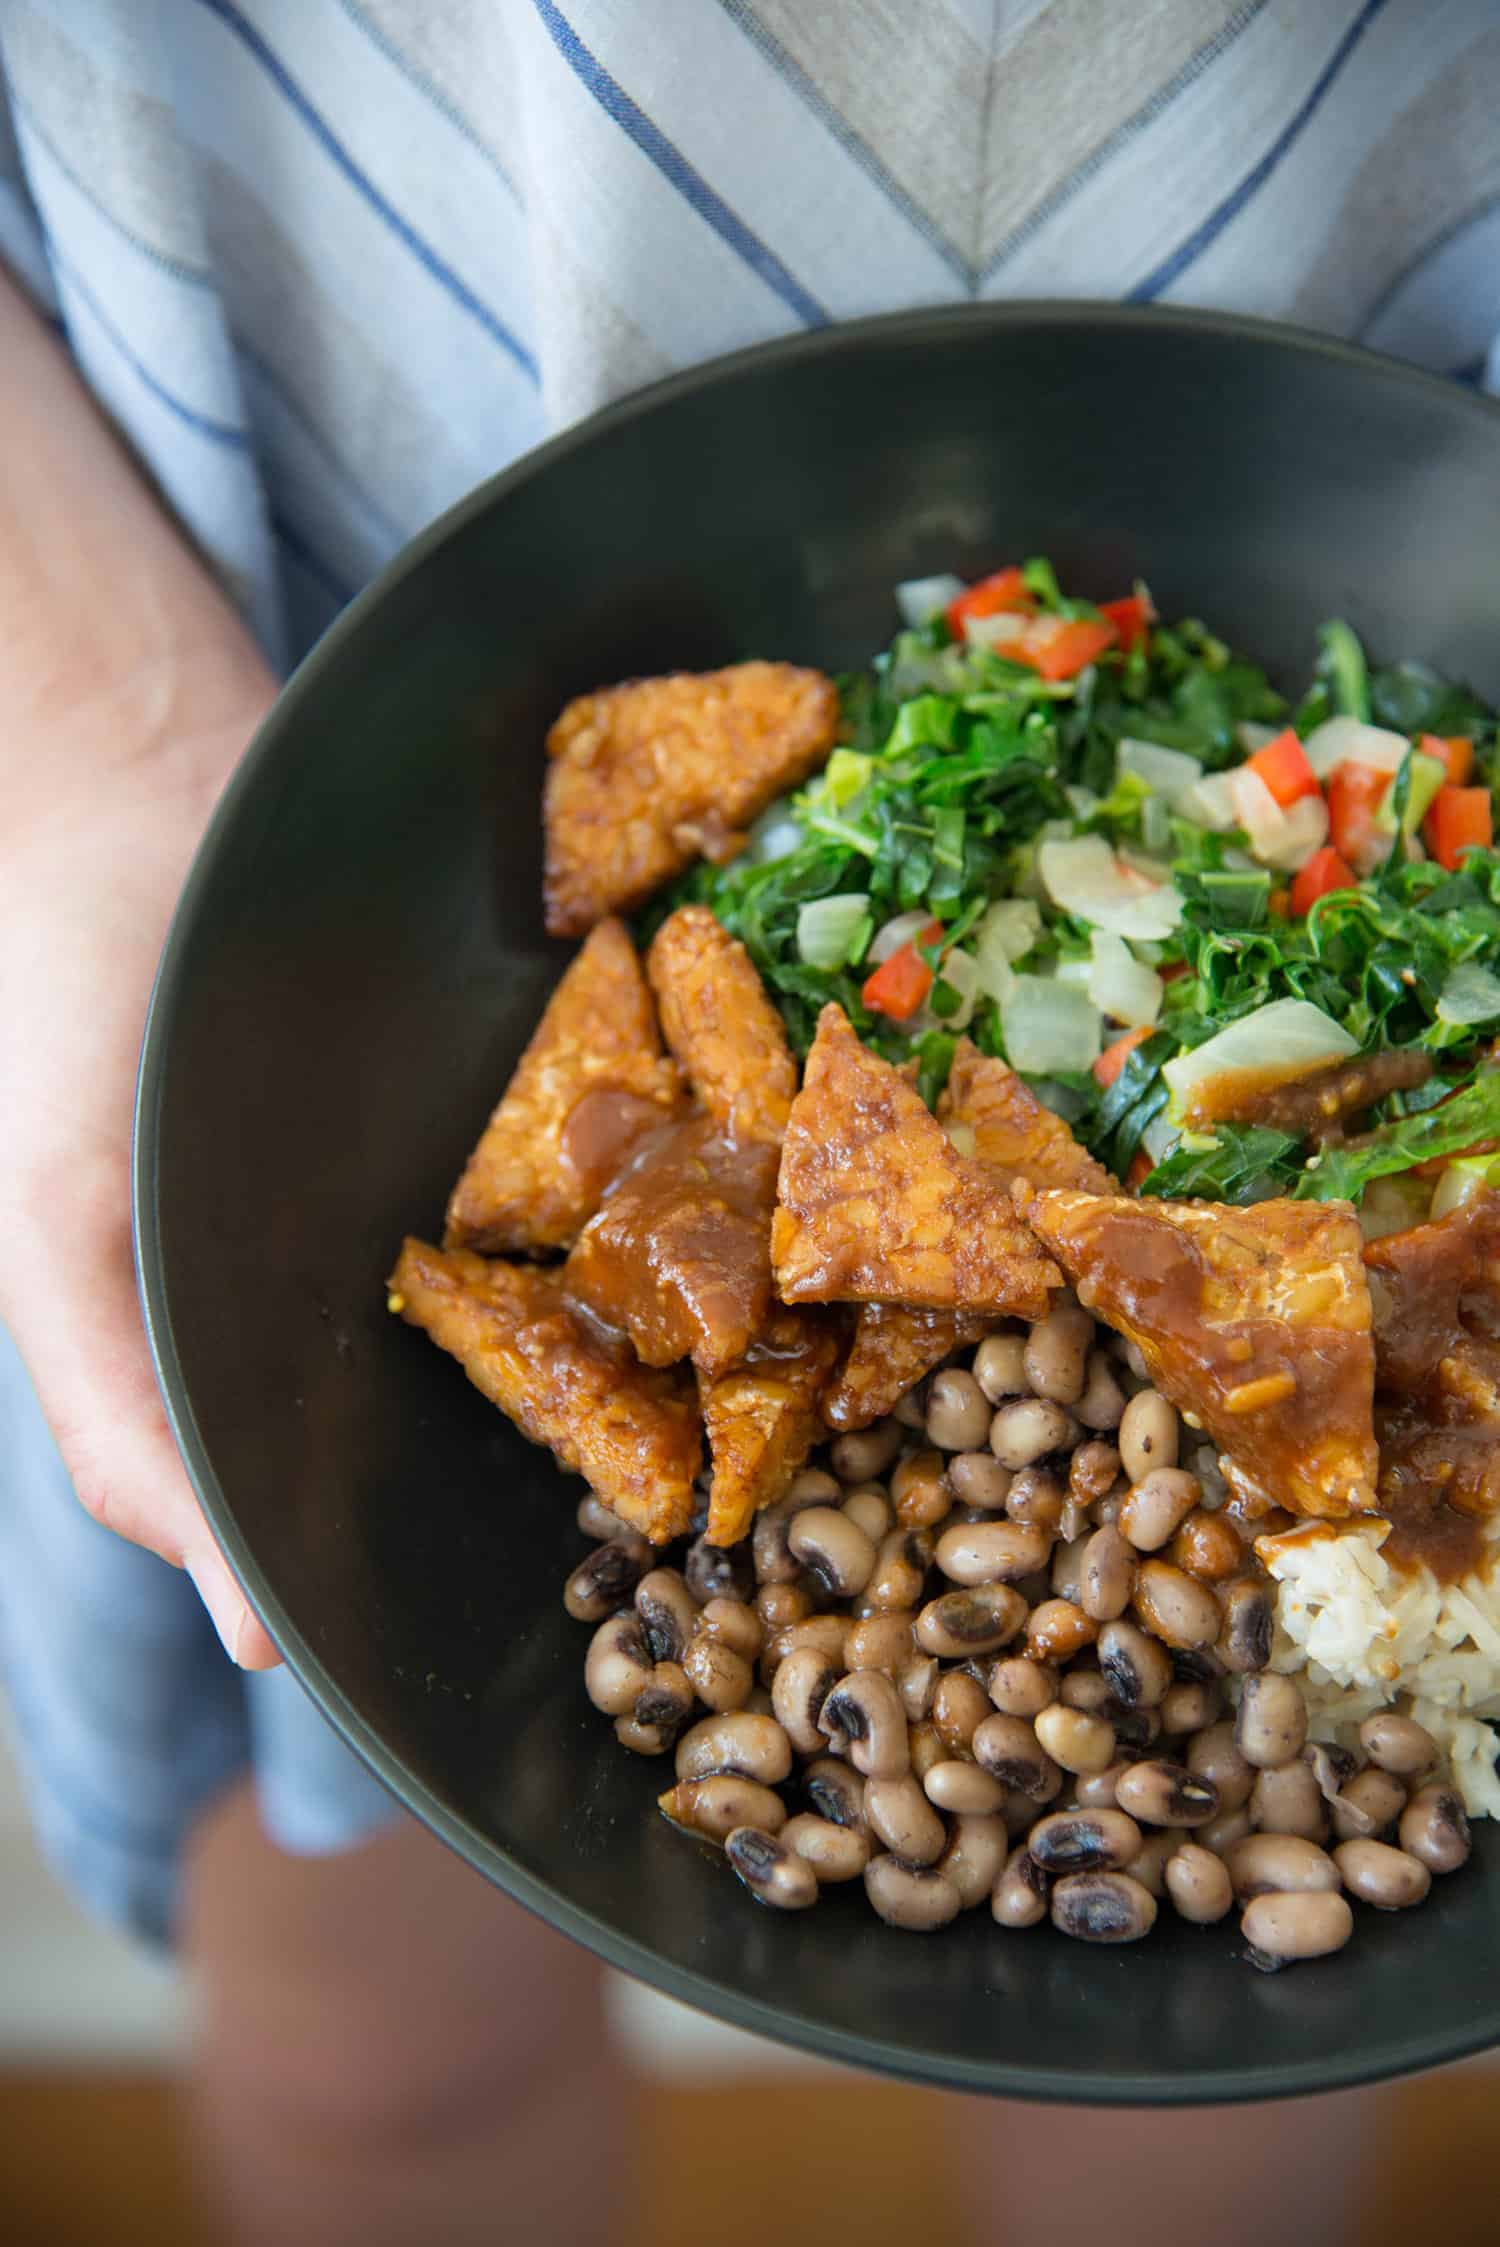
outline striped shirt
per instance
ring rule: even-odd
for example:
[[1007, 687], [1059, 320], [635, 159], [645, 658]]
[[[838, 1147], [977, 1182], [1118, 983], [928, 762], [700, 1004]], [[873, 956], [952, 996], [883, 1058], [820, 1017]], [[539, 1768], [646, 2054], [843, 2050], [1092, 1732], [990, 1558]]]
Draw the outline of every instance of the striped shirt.
[[[403, 542], [464, 491], [556, 427], [668, 371], [758, 339], [908, 305], [1048, 294], [1198, 304], [1290, 318], [1500, 389], [1500, 10], [1485, 0], [1016, 0], [537, 0], [0, 0], [0, 257], [19, 274], [280, 667], [291, 663]], [[160, 1937], [170, 1928], [179, 1849], [202, 1803], [250, 1760], [270, 1829], [290, 1848], [343, 1847], [387, 1814], [387, 1803], [284, 1673], [246, 1680], [231, 1672], [184, 1578], [103, 1532], [75, 1506], [16, 1359], [0, 1335], [0, 1652], [44, 1843], [91, 1905]]]

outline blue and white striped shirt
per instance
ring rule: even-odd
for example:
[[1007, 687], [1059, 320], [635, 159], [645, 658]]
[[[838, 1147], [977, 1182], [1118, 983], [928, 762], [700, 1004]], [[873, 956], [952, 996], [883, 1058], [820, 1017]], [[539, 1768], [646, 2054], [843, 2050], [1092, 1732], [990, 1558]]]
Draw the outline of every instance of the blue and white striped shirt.
[[[80, 0], [0, 0], [0, 255], [21, 277], [280, 667], [300, 656], [343, 603], [438, 511], [555, 427], [644, 382], [715, 353], [800, 328], [920, 303], [1049, 294], [1211, 305], [1294, 319], [1500, 389], [1500, 11], [1484, 0], [958, 0]], [[45, 1841], [91, 1902], [159, 1934], [169, 1925], [175, 1856], [198, 1805], [250, 1757], [272, 1827], [291, 1846], [339, 1846], [381, 1816], [383, 1803], [285, 1677], [237, 1679], [182, 1577], [111, 1539], [75, 1507], [17, 1366], [0, 1339], [0, 1645]]]

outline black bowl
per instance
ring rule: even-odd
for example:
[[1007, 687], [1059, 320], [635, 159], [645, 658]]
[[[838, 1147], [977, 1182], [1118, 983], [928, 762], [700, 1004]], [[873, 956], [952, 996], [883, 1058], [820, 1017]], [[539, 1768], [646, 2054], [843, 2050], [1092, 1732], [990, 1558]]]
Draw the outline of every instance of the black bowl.
[[1500, 1913], [1500, 1850], [1485, 1833], [1474, 1863], [1406, 1921], [1365, 1914], [1346, 1953], [1268, 1980], [1242, 1964], [1234, 1920], [1208, 1932], [1171, 1924], [1124, 1953], [999, 1931], [982, 1911], [928, 1941], [888, 1930], [850, 1895], [791, 1919], [755, 1907], [718, 1859], [666, 1827], [652, 1806], [663, 1771], [622, 1752], [582, 1694], [583, 1630], [562, 1614], [560, 1582], [582, 1551], [569, 1484], [384, 1304], [383, 1279], [403, 1230], [437, 1230], [445, 1194], [565, 958], [540, 932], [538, 787], [545, 724], [570, 695], [613, 679], [764, 654], [834, 667], [858, 664], [891, 633], [895, 580], [1047, 550], [1067, 582], [1104, 598], [1145, 574], [1167, 616], [1200, 611], [1292, 683], [1306, 676], [1318, 620], [1344, 613], [1384, 655], [1418, 654], [1500, 700], [1500, 412], [1458, 389], [1363, 354], [1241, 320], [1086, 307], [1016, 306], [885, 318], [742, 354], [607, 411], [501, 475], [424, 534], [332, 630], [280, 698], [213, 823], [171, 932], [146, 1038], [138, 1123], [137, 1224], [146, 1303], [162, 1383], [189, 1469], [229, 1558], [299, 1679], [398, 1797], [502, 1888], [619, 1966], [711, 2012], [842, 2060], [972, 2090], [1095, 2101], [1191, 2102], [1330, 2088], [1442, 2061], [1500, 2040], [1493, 1940]]

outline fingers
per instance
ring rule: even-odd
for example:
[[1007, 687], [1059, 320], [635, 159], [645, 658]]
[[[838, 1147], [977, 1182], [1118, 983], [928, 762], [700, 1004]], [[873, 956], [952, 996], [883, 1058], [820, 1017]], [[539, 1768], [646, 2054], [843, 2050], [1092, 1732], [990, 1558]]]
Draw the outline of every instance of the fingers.
[[19, 1248], [7, 1268], [5, 1315], [34, 1383], [80, 1501], [95, 1521], [189, 1573], [230, 1657], [247, 1670], [273, 1667], [281, 1658], [212, 1537], [178, 1454], [156, 1386], [136, 1293], [127, 1229], [116, 1218], [108, 1224], [108, 1246], [95, 1235], [87, 1251], [72, 1257], [53, 1240], [43, 1249]]

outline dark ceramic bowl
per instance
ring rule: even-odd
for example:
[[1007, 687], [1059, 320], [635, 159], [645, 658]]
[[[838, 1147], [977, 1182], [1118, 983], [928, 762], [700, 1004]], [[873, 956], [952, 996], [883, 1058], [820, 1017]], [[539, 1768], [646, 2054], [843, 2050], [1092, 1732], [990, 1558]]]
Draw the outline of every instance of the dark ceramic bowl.
[[186, 1460], [223, 1547], [293, 1669], [343, 1734], [410, 1809], [511, 1895], [621, 1967], [710, 2012], [842, 2060], [972, 2090], [1091, 2101], [1194, 2102], [1330, 2088], [1439, 2062], [1500, 2040], [1500, 1835], [1408, 1918], [1361, 1914], [1355, 1943], [1337, 1958], [1267, 1979], [1242, 1964], [1234, 1919], [1206, 1932], [1171, 1923], [1125, 1952], [1000, 1931], [982, 1910], [929, 1940], [892, 1932], [847, 1894], [791, 1919], [754, 1906], [718, 1858], [668, 1828], [653, 1809], [662, 1769], [621, 1752], [581, 1689], [585, 1632], [562, 1614], [560, 1583], [582, 1551], [569, 1484], [420, 1337], [385, 1313], [383, 1279], [403, 1230], [437, 1230], [446, 1193], [566, 957], [541, 935], [539, 786], [545, 725], [569, 696], [614, 679], [759, 655], [854, 666], [890, 635], [897, 579], [1047, 550], [1067, 582], [1104, 598], [1145, 574], [1167, 616], [1200, 611], [1293, 683], [1306, 676], [1318, 620], [1344, 613], [1382, 654], [1418, 654], [1500, 700], [1500, 412], [1456, 388], [1359, 353], [1240, 320], [1082, 307], [1017, 306], [883, 318], [737, 356], [605, 412], [492, 481], [416, 541], [328, 635], [281, 696], [213, 823], [171, 932], [146, 1038], [138, 1125], [137, 1218], [146, 1305], [162, 1383]]

